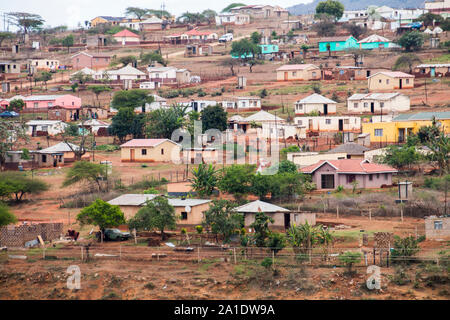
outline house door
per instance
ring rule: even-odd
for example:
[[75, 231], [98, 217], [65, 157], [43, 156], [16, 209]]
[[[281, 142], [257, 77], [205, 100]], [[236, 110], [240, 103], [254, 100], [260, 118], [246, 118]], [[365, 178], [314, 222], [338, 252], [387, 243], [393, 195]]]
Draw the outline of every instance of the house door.
[[324, 104], [324, 109], [323, 107], [324, 113], [326, 116], [328, 113], [328, 105], [326, 104]]
[[371, 109], [371, 113], [374, 113], [374, 102], [371, 102], [371, 106], [370, 104]]
[[335, 187], [334, 174], [325, 174], [321, 175], [321, 189], [334, 189]]
[[284, 80], [287, 81], [288, 79], [288, 72], [284, 72]]
[[313, 128], [313, 120], [311, 119], [309, 119], [308, 128], [310, 130], [314, 129]]
[[402, 89], [402, 79], [399, 79], [399, 89]]
[[132, 163], [135, 159], [135, 149], [130, 149], [130, 160]]
[[371, 72], [369, 71], [371, 70], [367, 70], [366, 73], [366, 77], [369, 77]]
[[343, 119], [340, 119], [339, 122], [339, 131], [343, 131]]
[[288, 229], [290, 226], [290, 213], [285, 213], [284, 216], [284, 225], [285, 229]]
[[435, 69], [433, 66], [430, 70], [431, 77], [435, 77]]
[[405, 130], [404, 128], [400, 128], [398, 131], [398, 141], [399, 143], [404, 142], [405, 138]]

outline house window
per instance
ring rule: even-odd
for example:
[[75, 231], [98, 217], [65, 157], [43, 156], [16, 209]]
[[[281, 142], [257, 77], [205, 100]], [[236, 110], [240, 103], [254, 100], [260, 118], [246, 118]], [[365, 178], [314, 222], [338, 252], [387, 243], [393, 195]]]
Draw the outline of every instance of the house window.
[[406, 79], [406, 84], [409, 84], [409, 79]]
[[349, 124], [349, 119], [344, 119], [344, 124]]
[[181, 220], [187, 220], [187, 212], [181, 212]]
[[351, 174], [347, 175], [347, 183], [353, 183], [351, 182], [355, 181], [356, 177], [354, 174]]
[[331, 124], [331, 119], [326, 119], [325, 122], [327, 124]]
[[162, 147], [161, 151], [161, 155], [164, 155], [164, 149]]
[[380, 108], [384, 108], [384, 102], [380, 102]]
[[383, 80], [379, 79], [379, 83], [382, 83], [382, 81]]
[[141, 149], [141, 155], [147, 155], [147, 149]]
[[386, 84], [389, 84], [389, 79], [386, 79]]
[[378, 172], [376, 176], [378, 180], [380, 176], [380, 175]]
[[297, 123], [298, 121], [298, 125], [302, 125], [302, 120], [298, 120]]
[[358, 108], [359, 103], [358, 105], [358, 103], [354, 103], [354, 108]]
[[364, 108], [368, 108], [368, 103], [366, 102], [364, 102]]
[[434, 229], [437, 230], [442, 230], [443, 228], [443, 221], [434, 221]]
[[55, 114], [58, 118], [60, 116], [60, 112], [58, 111], [56, 111]]
[[53, 105], [53, 103], [52, 102], [48, 102], [48, 107], [52, 107]]
[[34, 108], [38, 108], [38, 103], [36, 101], [34, 104]]
[[292, 72], [292, 76], [296, 76], [297, 72]]
[[373, 179], [373, 175], [371, 174], [369, 174], [369, 181], [372, 181]]
[[378, 137], [382, 137], [383, 135], [383, 129], [375, 129], [374, 134], [374, 135]]
[[384, 173], [384, 179], [387, 180], [388, 180], [388, 173]]
[[312, 77], [315, 78], [316, 76], [316, 72], [312, 72]]

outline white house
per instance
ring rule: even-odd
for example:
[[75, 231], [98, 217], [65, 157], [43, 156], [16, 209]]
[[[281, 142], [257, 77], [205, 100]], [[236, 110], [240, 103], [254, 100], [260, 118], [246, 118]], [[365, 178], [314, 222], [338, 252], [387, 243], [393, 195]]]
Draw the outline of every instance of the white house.
[[263, 138], [282, 139], [295, 139], [296, 137], [300, 139], [302, 138], [306, 138], [306, 132], [304, 128], [300, 126], [293, 124], [294, 125], [283, 123], [285, 120], [280, 118], [281, 121], [276, 123], [274, 122], [262, 122], [262, 126], [261, 130]]
[[187, 107], [186, 112], [193, 112], [191, 111], [199, 112], [203, 111], [206, 107], [210, 106], [214, 106], [218, 105], [218, 102], [217, 101], [207, 100], [191, 100], [193, 101], [179, 103], [181, 104], [180, 105]]
[[[162, 108], [166, 108], [168, 107], [167, 100], [155, 94], [154, 94], [150, 96], [152, 96], [154, 100], [152, 103], [147, 103], [144, 108], [144, 112], [149, 112]], [[140, 112], [142, 112], [142, 107], [136, 107], [135, 110], [136, 113], [137, 109], [141, 109]]]
[[295, 102], [295, 115], [301, 115], [308, 114], [312, 112], [318, 112], [320, 115], [335, 114], [336, 110], [337, 102], [334, 101], [319, 94], [315, 93], [311, 95]]
[[173, 67], [148, 67], [147, 69], [149, 77], [149, 80], [152, 81], [163, 83], [176, 83], [177, 75], [177, 68]]
[[261, 101], [260, 97], [257, 97], [250, 96], [246, 97], [236, 97], [235, 99], [231, 100], [225, 100], [221, 102], [224, 109], [227, 110], [237, 109], [238, 110], [261, 110]]
[[32, 136], [48, 136], [46, 135], [53, 136], [62, 133], [68, 125], [62, 121], [58, 120], [31, 120], [26, 123], [26, 131], [27, 135]]
[[161, 86], [161, 82], [155, 81], [147, 81], [139, 83], [140, 89], [146, 89], [150, 90], [160, 88]]
[[242, 25], [249, 24], [250, 22], [250, 16], [246, 14], [223, 12], [225, 13], [220, 13], [216, 15], [215, 19], [216, 21], [216, 25]]
[[145, 80], [146, 78], [146, 73], [143, 72], [129, 65], [117, 70], [110, 70], [100, 74], [103, 77], [107, 76], [111, 80]]
[[329, 153], [309, 152], [291, 152], [287, 154], [287, 160], [288, 160], [296, 164], [300, 168], [312, 165], [322, 160], [339, 160], [348, 158], [346, 153]]
[[392, 93], [377, 93], [359, 94], [355, 94], [348, 98], [347, 103], [348, 112], [355, 113], [373, 113], [378, 114], [382, 112], [386, 113], [394, 111], [399, 112], [406, 111], [410, 110], [410, 100], [409, 96], [400, 93], [394, 92]]
[[352, 116], [321, 116], [319, 117], [295, 117], [294, 120], [295, 124], [302, 126], [304, 126], [307, 131], [330, 132], [341, 132], [346, 131], [361, 132], [361, 118]]

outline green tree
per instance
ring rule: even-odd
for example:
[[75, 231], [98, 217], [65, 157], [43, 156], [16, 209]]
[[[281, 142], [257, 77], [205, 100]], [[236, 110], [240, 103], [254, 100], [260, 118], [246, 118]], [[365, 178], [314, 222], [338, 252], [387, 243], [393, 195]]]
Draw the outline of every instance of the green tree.
[[262, 212], [257, 212], [255, 216], [255, 221], [249, 226], [254, 229], [254, 233], [255, 245], [259, 247], [263, 247], [266, 246], [266, 241], [269, 236], [271, 233], [269, 227], [269, 223], [274, 223], [274, 219], [271, 218], [266, 215]]
[[[113, 135], [118, 137], [121, 143], [124, 143], [126, 138], [128, 134], [133, 134], [133, 127], [135, 120], [137, 116], [132, 108], [120, 108], [117, 114], [113, 116], [111, 124], [108, 129], [109, 134]], [[142, 131], [142, 126], [141, 129]]]
[[342, 26], [355, 38], [358, 39], [359, 37], [367, 32], [367, 28], [353, 23], [347, 23]]
[[260, 44], [262, 37], [262, 35], [258, 32], [256, 31], [252, 33], [250, 37], [252, 42], [255, 44]]
[[267, 247], [269, 247], [271, 251], [273, 251], [275, 255], [284, 248], [286, 247], [286, 239], [284, 235], [285, 234], [277, 233], [270, 233], [268, 239], [267, 243]]
[[74, 154], [77, 161], [81, 161], [83, 154], [84, 156], [88, 150], [87, 143], [93, 140], [93, 135], [88, 129], [86, 124], [88, 119], [84, 117], [78, 125], [73, 123], [65, 127], [63, 132], [59, 135], [69, 148]]
[[320, 231], [317, 226], [311, 226], [306, 220], [305, 224], [296, 225], [292, 224], [287, 231], [288, 241], [292, 246], [297, 253], [307, 254], [305, 253], [311, 254], [313, 246], [319, 242], [319, 237]]
[[343, 4], [338, 1], [328, 0], [327, 1], [323, 1], [318, 3], [316, 7], [316, 15], [326, 14], [327, 15], [333, 17], [335, 21], [339, 20], [342, 16], [344, 12], [344, 8]]
[[124, 56], [119, 58], [119, 62], [123, 64], [125, 66], [130, 64], [132, 65], [137, 62], [137, 58], [136, 57], [132, 55], [127, 55], [129, 56]]
[[313, 25], [314, 32], [315, 30], [317, 34], [317, 35], [321, 37], [330, 37], [335, 35], [336, 33], [336, 27], [335, 23], [327, 21], [322, 21]]
[[24, 101], [21, 99], [14, 99], [12, 100], [11, 100], [9, 105], [7, 109], [7, 110], [11, 111], [20, 112], [22, 111], [25, 105]]
[[205, 18], [207, 20], [208, 24], [215, 23], [215, 18], [217, 14], [215, 11], [210, 9], [206, 9], [201, 13]]
[[7, 205], [1, 202], [0, 203], [0, 227], [9, 225], [14, 223], [17, 222], [17, 218], [12, 214]]
[[235, 76], [235, 72], [234, 67], [238, 66], [239, 64], [237, 59], [231, 58], [226, 58], [220, 62], [220, 65], [225, 67], [230, 68], [231, 74], [233, 76]]
[[166, 10], [154, 9], [148, 9], [147, 12], [148, 15], [153, 15], [161, 19], [164, 18], [171, 18], [172, 14]]
[[222, 12], [230, 12], [231, 9], [237, 7], [245, 6], [245, 4], [241, 3], [232, 3], [230, 4], [221, 11]]
[[234, 57], [236, 57], [242, 61], [249, 64], [250, 68], [250, 72], [252, 72], [252, 68], [256, 61], [257, 57], [261, 52], [261, 47], [254, 43], [248, 39], [240, 39], [242, 40], [232, 42], [232, 45], [230, 54]]
[[382, 158], [381, 162], [387, 164], [396, 168], [400, 170], [406, 167], [411, 168], [411, 165], [417, 164], [420, 159], [420, 154], [416, 150], [416, 146], [409, 146], [406, 144], [401, 146], [395, 145], [391, 145], [387, 147], [384, 155]]
[[218, 172], [212, 164], [206, 165], [208, 164], [199, 164], [199, 166], [191, 171], [193, 175], [192, 184], [193, 189], [197, 192], [199, 196], [210, 196], [213, 192], [217, 184], [217, 174]]
[[44, 191], [47, 191], [49, 187], [46, 183], [41, 180], [35, 178], [33, 179], [28, 177], [24, 174], [19, 172], [2, 172], [0, 175], [0, 196], [5, 197], [10, 197], [14, 195], [16, 201], [18, 202], [23, 200], [23, 196], [27, 194], [38, 194]]
[[211, 205], [209, 209], [204, 213], [204, 218], [203, 225], [210, 230], [210, 232], [216, 236], [216, 240], [218, 240], [218, 235], [222, 235], [224, 243], [228, 243], [232, 235], [237, 233], [241, 229], [243, 225], [243, 216], [240, 214], [233, 211], [237, 204], [227, 200], [213, 200]]
[[13, 147], [18, 147], [22, 143], [26, 143], [30, 141], [29, 137], [26, 133], [25, 124], [24, 122], [14, 122], [0, 119], [0, 169], [3, 171], [6, 160], [7, 152], [13, 149]]
[[133, 16], [137, 19], [141, 20], [143, 16], [147, 14], [148, 10], [148, 9], [141, 8], [137, 7], [127, 7], [125, 11], [125, 14], [129, 16]]
[[91, 185], [95, 185], [99, 191], [103, 191], [103, 188], [101, 182], [105, 176], [107, 168], [101, 164], [92, 163], [87, 161], [77, 161], [68, 171], [64, 180], [63, 185], [64, 187], [72, 185], [79, 182], [85, 182]]
[[402, 238], [395, 236], [393, 245], [394, 249], [391, 253], [391, 258], [393, 262], [405, 262], [407, 263], [412, 261], [406, 257], [411, 257], [415, 255], [420, 249], [418, 244], [420, 241], [413, 236]]
[[126, 223], [124, 215], [119, 206], [112, 205], [100, 199], [97, 199], [89, 206], [82, 209], [76, 218], [78, 222], [82, 225], [95, 225], [99, 227], [103, 232], [105, 228], [115, 227]]
[[118, 109], [124, 107], [132, 108], [139, 107], [144, 107], [148, 103], [152, 103], [154, 100], [153, 96], [149, 95], [147, 90], [139, 89], [132, 89], [130, 90], [123, 90], [115, 92], [111, 103], [113, 107]]
[[71, 34], [62, 39], [64, 40], [62, 40], [61, 44], [65, 47], [67, 47], [67, 51], [69, 54], [70, 50], [70, 46], [71, 48], [74, 44], [74, 40], [75, 42], [74, 36]]
[[416, 30], [410, 32], [408, 32], [404, 34], [398, 39], [397, 44], [405, 48], [406, 51], [414, 51], [419, 50], [422, 46], [424, 42], [424, 37], [422, 33]]
[[197, 24], [201, 23], [206, 22], [208, 21], [206, 17], [201, 13], [194, 13], [186, 12], [184, 13], [177, 18], [178, 22], [186, 23], [191, 24]]
[[46, 90], [47, 90], [47, 82], [51, 80], [52, 79], [52, 75], [51, 73], [46, 71], [42, 71], [42, 72], [35, 76], [35, 81], [39, 81], [44, 82]]
[[70, 80], [76, 82], [80, 84], [84, 84], [85, 83], [93, 80], [92, 76], [84, 73], [80, 71], [71, 76]]
[[430, 12], [422, 14], [415, 20], [423, 22], [424, 26], [428, 27], [429, 26], [434, 26], [436, 22], [437, 23], [439, 24], [441, 23], [445, 20], [444, 19], [441, 15], [437, 14], [434, 14]]
[[177, 218], [176, 216], [174, 207], [170, 205], [168, 201], [165, 197], [161, 196], [156, 196], [152, 201], [147, 201], [145, 205], [138, 211], [134, 217], [129, 220], [128, 224], [130, 229], [143, 230], [157, 230], [161, 232], [161, 239], [164, 240], [165, 238], [164, 230], [168, 229], [173, 230], [176, 228], [176, 222]]
[[412, 53], [407, 53], [402, 55], [396, 60], [396, 61], [393, 68], [395, 70], [399, 70], [406, 71], [410, 73], [412, 73], [413, 69], [413, 66], [422, 62], [421, 60], [416, 54]]
[[251, 187], [250, 192], [255, 195], [259, 197], [260, 200], [265, 200], [268, 193], [272, 191], [273, 189], [273, 175], [263, 175], [258, 172], [252, 178], [251, 183]]
[[13, 24], [20, 28], [23, 32], [23, 34], [27, 34], [31, 30], [38, 30], [42, 26], [45, 21], [40, 15], [36, 14], [29, 13], [23, 12], [11, 12], [6, 14], [10, 17], [9, 21]]
[[305, 44], [302, 44], [301, 49], [303, 52], [303, 58], [306, 59], [306, 55], [308, 50], [309, 50], [309, 46]]
[[167, 62], [158, 51], [153, 51], [155, 52], [144, 53], [146, 54], [141, 54], [140, 59], [141, 64], [145, 64], [147, 65], [152, 63], [153, 62], [157, 62], [164, 66], [167, 66]]
[[166, 109], [158, 109], [151, 112], [147, 115], [145, 132], [148, 136], [156, 138], [164, 138], [171, 139], [173, 132], [177, 129], [181, 128], [185, 122], [184, 118], [186, 109], [178, 106], [174, 106], [174, 107]]
[[243, 165], [234, 164], [224, 169], [223, 175], [218, 184], [219, 188], [222, 192], [226, 192], [234, 195], [235, 199], [240, 199], [246, 195], [251, 192], [251, 183], [256, 169], [255, 165], [251, 165], [247, 164]]
[[201, 111], [202, 128], [203, 132], [205, 132], [210, 129], [216, 129], [222, 131], [226, 130], [227, 126], [227, 113], [222, 106], [217, 105], [215, 106], [209, 106]]
[[286, 160], [284, 160], [279, 163], [279, 167], [278, 172], [281, 173], [297, 173], [297, 166], [292, 161]]
[[348, 267], [348, 273], [350, 274], [354, 273], [352, 271], [352, 266], [360, 262], [362, 258], [362, 254], [360, 252], [356, 252], [348, 251], [340, 255], [339, 256], [339, 261], [344, 264]]

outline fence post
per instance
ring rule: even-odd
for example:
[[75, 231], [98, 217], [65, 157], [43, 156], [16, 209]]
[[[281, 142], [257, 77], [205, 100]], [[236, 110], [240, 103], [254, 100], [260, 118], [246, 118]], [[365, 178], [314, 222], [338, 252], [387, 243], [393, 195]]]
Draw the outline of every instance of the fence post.
[[337, 219], [339, 219], [339, 206], [337, 206], [336, 211]]
[[197, 252], [198, 250], [198, 263], [200, 263], [200, 248], [199, 246]]
[[43, 251], [43, 258], [45, 261], [45, 255], [46, 249], [44, 246]]
[[81, 248], [81, 261], [84, 261], [83, 252], [83, 246], [79, 247]]
[[369, 209], [369, 219], [371, 222], [371, 209]]
[[233, 248], [234, 262], [234, 264], [238, 263], [236, 261], [236, 248]]
[[377, 264], [376, 263], [376, 250], [374, 246], [373, 251], [373, 265]]
[[272, 250], [272, 251], [272, 269], [275, 270], [275, 262], [274, 255], [275, 257], [274, 250]]
[[121, 254], [122, 250], [121, 249], [121, 245], [119, 245], [119, 260], [121, 260]]

